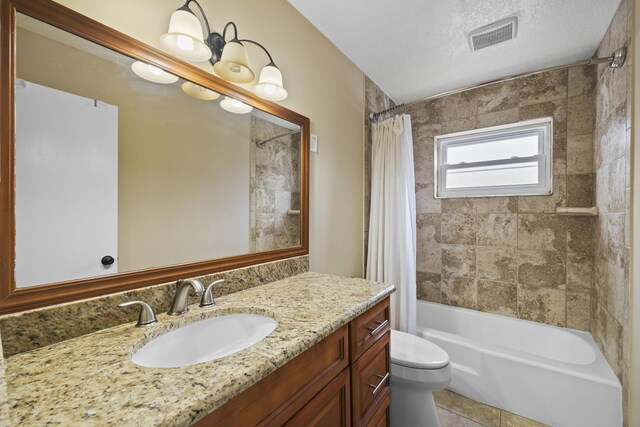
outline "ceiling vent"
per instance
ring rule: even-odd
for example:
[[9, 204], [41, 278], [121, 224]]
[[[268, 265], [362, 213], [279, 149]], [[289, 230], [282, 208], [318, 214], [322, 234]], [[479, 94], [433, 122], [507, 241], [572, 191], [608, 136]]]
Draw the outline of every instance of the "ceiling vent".
[[517, 29], [517, 17], [513, 16], [493, 23], [474, 30], [469, 33], [469, 42], [471, 51], [475, 51], [513, 39], [516, 37]]

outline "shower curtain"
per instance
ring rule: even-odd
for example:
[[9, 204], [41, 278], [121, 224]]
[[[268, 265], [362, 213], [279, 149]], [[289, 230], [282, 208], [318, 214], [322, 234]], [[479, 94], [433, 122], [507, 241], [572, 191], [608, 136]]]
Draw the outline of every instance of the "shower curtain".
[[371, 183], [371, 201], [367, 269], [366, 276], [369, 280], [391, 284], [396, 287], [396, 291], [391, 297], [391, 328], [415, 334], [416, 322], [416, 223], [415, 188], [411, 120], [410, 116], [405, 114], [373, 124], [372, 170]]

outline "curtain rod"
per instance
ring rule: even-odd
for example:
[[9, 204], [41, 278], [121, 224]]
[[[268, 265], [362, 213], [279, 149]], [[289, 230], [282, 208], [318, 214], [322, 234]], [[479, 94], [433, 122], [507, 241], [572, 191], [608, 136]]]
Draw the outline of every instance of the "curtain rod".
[[626, 46], [616, 50], [610, 57], [592, 58], [576, 62], [571, 64], [552, 67], [537, 70], [530, 72], [512, 75], [496, 79], [473, 85], [466, 86], [461, 88], [448, 91], [429, 96], [425, 98], [407, 103], [403, 103], [376, 113], [372, 112], [369, 115], [369, 120], [373, 122], [377, 121], [386, 115], [394, 111], [427, 101], [471, 90], [480, 88], [491, 85], [547, 72], [573, 67], [594, 65], [604, 63], [609, 63], [609, 68], [620, 68], [625, 62], [627, 50]]

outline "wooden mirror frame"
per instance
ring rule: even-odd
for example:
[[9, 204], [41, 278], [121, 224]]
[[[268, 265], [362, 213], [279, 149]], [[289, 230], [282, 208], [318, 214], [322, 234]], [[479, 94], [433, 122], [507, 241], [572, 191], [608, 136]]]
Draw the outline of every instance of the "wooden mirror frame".
[[[174, 280], [243, 267], [308, 254], [309, 232], [309, 119], [276, 103], [261, 99], [252, 93], [111, 28], [50, 0], [0, 0], [0, 279], [0, 314], [4, 314], [158, 284]], [[24, 288], [16, 288], [15, 277], [15, 219], [14, 96], [16, 32], [16, 16], [18, 12], [132, 58], [152, 64], [173, 74], [224, 95], [232, 97], [263, 111], [284, 119], [301, 127], [300, 189], [300, 246], [269, 251], [162, 267]]]

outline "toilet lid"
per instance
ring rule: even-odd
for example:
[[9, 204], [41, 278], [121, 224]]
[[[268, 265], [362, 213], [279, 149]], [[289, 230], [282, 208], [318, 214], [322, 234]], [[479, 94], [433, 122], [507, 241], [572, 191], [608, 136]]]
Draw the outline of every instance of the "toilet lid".
[[439, 369], [449, 364], [450, 359], [448, 354], [441, 348], [435, 344], [423, 338], [399, 331], [391, 330], [391, 362], [395, 364], [407, 367], [419, 369]]

